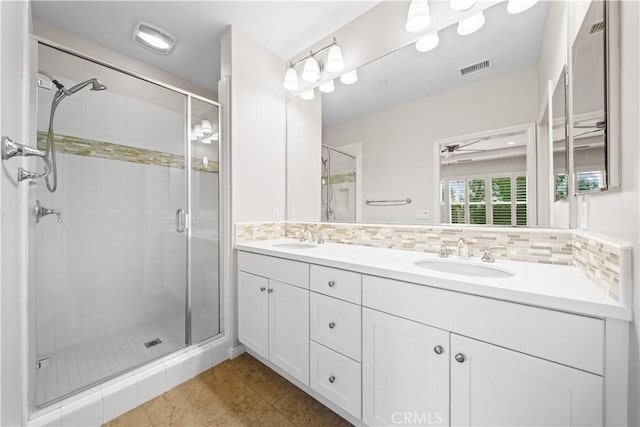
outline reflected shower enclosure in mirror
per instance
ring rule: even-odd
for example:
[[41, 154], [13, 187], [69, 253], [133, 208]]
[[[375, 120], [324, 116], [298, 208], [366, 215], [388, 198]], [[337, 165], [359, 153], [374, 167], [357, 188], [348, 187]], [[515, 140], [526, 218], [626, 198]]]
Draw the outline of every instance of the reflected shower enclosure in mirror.
[[572, 61], [571, 83], [572, 103], [572, 115], [571, 130], [573, 150], [574, 190], [577, 194], [604, 190], [608, 189], [607, 164], [607, 137], [606, 102], [607, 96], [605, 35], [606, 31], [605, 2], [598, 0], [591, 2], [573, 45], [571, 53]]

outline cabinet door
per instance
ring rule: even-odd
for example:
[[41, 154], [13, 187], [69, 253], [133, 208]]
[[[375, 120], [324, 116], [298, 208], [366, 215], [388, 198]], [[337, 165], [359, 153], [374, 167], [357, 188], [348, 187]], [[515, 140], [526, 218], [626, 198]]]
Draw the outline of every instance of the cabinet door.
[[269, 354], [269, 348], [268, 341], [269, 337], [268, 320], [268, 279], [240, 271], [238, 274], [238, 305], [239, 341], [262, 357], [267, 358]]
[[449, 332], [372, 310], [363, 308], [363, 347], [362, 358], [363, 380], [363, 421], [369, 426], [390, 425], [449, 425]]
[[597, 426], [603, 424], [603, 379], [599, 376], [479, 341], [451, 334], [451, 424], [457, 426], [483, 425], [502, 426]]
[[270, 279], [269, 286], [269, 360], [298, 380], [308, 386], [309, 382], [309, 291], [301, 288], [276, 281]]

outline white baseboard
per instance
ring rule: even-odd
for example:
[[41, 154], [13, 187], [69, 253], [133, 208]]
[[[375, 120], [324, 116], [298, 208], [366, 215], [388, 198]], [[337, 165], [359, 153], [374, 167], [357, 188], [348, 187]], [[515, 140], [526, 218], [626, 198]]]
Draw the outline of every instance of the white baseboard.
[[230, 348], [229, 355], [229, 359], [233, 359], [239, 356], [247, 351], [246, 347], [242, 344]]

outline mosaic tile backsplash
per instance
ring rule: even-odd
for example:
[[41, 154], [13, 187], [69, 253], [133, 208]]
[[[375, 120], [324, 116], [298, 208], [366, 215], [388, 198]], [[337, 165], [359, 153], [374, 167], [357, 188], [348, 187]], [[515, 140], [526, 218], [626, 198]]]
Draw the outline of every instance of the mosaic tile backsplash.
[[308, 222], [273, 222], [269, 223], [236, 224], [236, 242], [242, 242], [273, 239], [284, 237], [297, 238], [306, 226], [317, 236], [321, 234], [329, 242], [436, 253], [443, 242], [451, 254], [455, 253], [457, 240], [462, 236], [467, 242], [471, 256], [482, 257], [484, 247], [491, 246], [494, 256], [498, 259], [560, 265], [575, 266], [581, 270], [608, 295], [617, 301], [621, 301], [620, 283], [621, 269], [621, 247], [573, 230], [532, 229], [520, 228], [466, 228], [451, 226], [364, 225], [360, 224]]
[[[178, 155], [165, 152], [122, 145], [102, 141], [98, 141], [66, 135], [54, 135], [54, 142], [56, 150], [61, 153], [136, 163], [184, 169], [185, 159], [183, 155]], [[219, 165], [217, 161], [208, 161], [205, 168], [202, 158], [192, 157], [192, 170], [200, 172], [217, 173], [219, 169]], [[47, 133], [40, 131], [37, 134], [37, 147], [43, 151], [46, 147], [46, 141]]]

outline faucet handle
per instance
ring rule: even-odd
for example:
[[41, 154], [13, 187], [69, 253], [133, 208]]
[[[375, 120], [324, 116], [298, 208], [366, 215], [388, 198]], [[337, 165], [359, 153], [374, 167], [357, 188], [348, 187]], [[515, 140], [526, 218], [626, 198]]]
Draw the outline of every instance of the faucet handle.
[[437, 254], [438, 254], [438, 257], [444, 258], [448, 258], [449, 256], [448, 252], [447, 251], [446, 243], [443, 241], [441, 241], [441, 244]]
[[495, 258], [492, 253], [493, 248], [494, 249], [503, 249], [506, 247], [502, 246], [491, 246], [489, 245], [482, 248], [483, 254], [481, 260], [485, 262], [495, 262]]
[[326, 242], [324, 238], [323, 234], [319, 233], [317, 242], [318, 244], [322, 244], [326, 243]]

